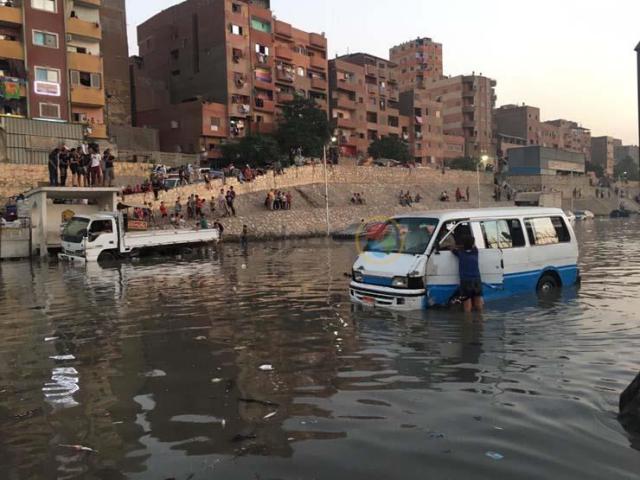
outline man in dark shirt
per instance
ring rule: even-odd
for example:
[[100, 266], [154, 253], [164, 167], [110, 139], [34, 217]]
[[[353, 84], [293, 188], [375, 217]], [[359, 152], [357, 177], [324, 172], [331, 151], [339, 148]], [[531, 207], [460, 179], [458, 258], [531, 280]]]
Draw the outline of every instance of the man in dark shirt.
[[463, 299], [464, 310], [468, 313], [475, 309], [480, 312], [483, 310], [483, 298], [482, 283], [479, 265], [479, 252], [475, 245], [475, 241], [473, 237], [468, 235], [463, 238], [463, 249], [454, 249], [453, 253], [458, 257], [459, 263], [460, 289], [460, 293]]

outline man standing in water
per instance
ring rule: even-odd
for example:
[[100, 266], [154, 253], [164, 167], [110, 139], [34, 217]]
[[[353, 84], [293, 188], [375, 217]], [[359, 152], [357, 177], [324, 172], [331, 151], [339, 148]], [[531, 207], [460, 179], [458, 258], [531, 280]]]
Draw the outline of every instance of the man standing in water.
[[468, 235], [463, 238], [463, 249], [456, 248], [451, 251], [458, 257], [459, 263], [460, 289], [460, 294], [463, 299], [464, 312], [470, 313], [474, 309], [482, 313], [484, 304], [483, 300], [482, 283], [478, 260], [479, 253], [472, 236]]

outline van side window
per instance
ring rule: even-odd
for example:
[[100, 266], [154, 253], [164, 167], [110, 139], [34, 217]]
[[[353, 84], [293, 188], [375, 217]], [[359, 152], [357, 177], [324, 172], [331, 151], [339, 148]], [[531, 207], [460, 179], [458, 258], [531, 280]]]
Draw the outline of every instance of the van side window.
[[[461, 220], [454, 220], [445, 223], [441, 228], [437, 238], [436, 247], [441, 251], [449, 251], [462, 244], [463, 240], [466, 236], [473, 236], [469, 222], [459, 223]], [[455, 224], [458, 224], [454, 232], [449, 235], [443, 242], [443, 240], [450, 230]]]
[[552, 217], [551, 220], [554, 227], [560, 243], [568, 243], [571, 241], [571, 237], [569, 231], [565, 222], [562, 217]]
[[543, 218], [526, 219], [525, 222], [531, 245], [539, 246], [552, 245], [560, 243], [560, 237], [551, 218], [547, 217]]
[[485, 242], [486, 248], [491, 249], [505, 249], [523, 247], [525, 246], [524, 233], [520, 221], [516, 219], [507, 220], [489, 221], [481, 222], [481, 226]]

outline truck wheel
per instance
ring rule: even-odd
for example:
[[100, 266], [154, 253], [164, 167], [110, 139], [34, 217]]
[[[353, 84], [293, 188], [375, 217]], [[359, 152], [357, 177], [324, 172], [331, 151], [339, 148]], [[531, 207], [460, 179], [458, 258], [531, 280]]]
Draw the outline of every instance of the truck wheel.
[[115, 261], [117, 257], [116, 256], [113, 252], [105, 251], [100, 254], [98, 258], [98, 262], [107, 263], [111, 263]]
[[547, 296], [556, 294], [560, 289], [561, 285], [556, 275], [549, 273], [544, 273], [540, 279], [537, 286], [537, 292], [539, 296]]

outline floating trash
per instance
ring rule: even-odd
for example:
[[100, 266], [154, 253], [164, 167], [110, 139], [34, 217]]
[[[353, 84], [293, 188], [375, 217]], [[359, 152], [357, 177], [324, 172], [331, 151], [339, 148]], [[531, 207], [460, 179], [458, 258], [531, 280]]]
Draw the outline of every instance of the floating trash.
[[260, 370], [263, 371], [267, 372], [268, 371], [273, 371], [273, 366], [269, 364], [264, 364], [259, 367]]
[[194, 339], [197, 341], [206, 341], [208, 338], [205, 336], [199, 336]]
[[48, 358], [58, 361], [67, 361], [74, 360], [77, 358], [73, 355], [69, 354], [65, 355], [61, 355], [51, 356]]
[[54, 341], [59, 339], [59, 337], [54, 336], [52, 337], [45, 337], [44, 340], [45, 342], [49, 342]]
[[92, 448], [81, 445], [73, 445], [59, 444], [58, 446], [62, 448], [66, 448], [71, 449], [77, 451], [92, 453], [98, 453], [97, 451]]
[[247, 265], [246, 264], [242, 264], [241, 267], [244, 271], [245, 270], [247, 269]]
[[155, 369], [157, 370], [152, 370], [141, 374], [141, 376], [148, 378], [153, 378], [164, 377], [167, 375], [164, 371]]
[[224, 380], [221, 378], [213, 378], [212, 380], [211, 378], [211, 383], [215, 384], [220, 383]]
[[504, 430], [504, 428], [496, 426], [492, 427], [495, 429], [493, 430], [502, 431]]
[[265, 420], [269, 419], [273, 417], [278, 413], [276, 412], [272, 412], [268, 414], [263, 417], [264, 421]]
[[487, 457], [497, 461], [501, 460], [505, 457], [502, 454], [495, 452], [490, 451], [486, 453], [486, 455]]

